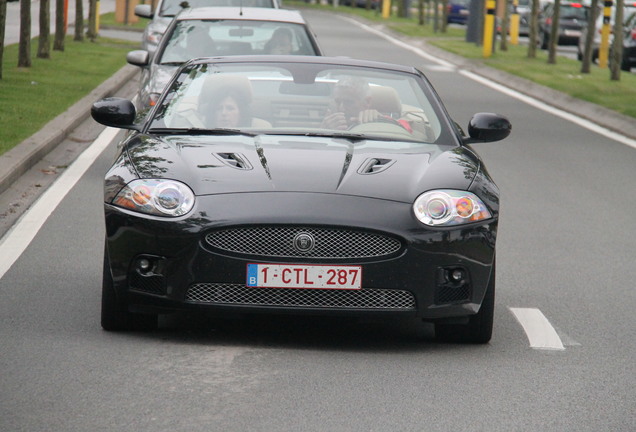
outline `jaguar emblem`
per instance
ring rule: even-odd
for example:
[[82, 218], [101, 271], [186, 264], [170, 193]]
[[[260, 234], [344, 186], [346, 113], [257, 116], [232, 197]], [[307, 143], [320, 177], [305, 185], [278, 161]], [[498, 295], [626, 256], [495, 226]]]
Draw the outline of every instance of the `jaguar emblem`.
[[294, 238], [293, 243], [294, 247], [297, 251], [302, 253], [312, 251], [315, 245], [315, 241], [314, 236], [306, 232], [302, 232], [297, 234]]

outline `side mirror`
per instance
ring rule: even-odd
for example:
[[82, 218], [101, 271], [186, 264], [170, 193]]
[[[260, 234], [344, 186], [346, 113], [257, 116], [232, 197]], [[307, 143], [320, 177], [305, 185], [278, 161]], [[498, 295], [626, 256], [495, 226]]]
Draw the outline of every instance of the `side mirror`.
[[144, 18], [152, 19], [154, 14], [153, 15], [152, 9], [150, 4], [143, 4], [141, 5], [136, 5], [134, 10], [134, 14], [139, 17]]
[[139, 126], [134, 124], [136, 116], [136, 109], [133, 103], [127, 99], [113, 97], [103, 99], [96, 102], [92, 105], [91, 112], [92, 118], [99, 123], [106, 126], [120, 128], [124, 129], [139, 130]]
[[141, 67], [145, 67], [149, 65], [150, 57], [150, 53], [145, 50], [135, 50], [127, 53], [126, 58], [127, 62], [131, 65]]
[[470, 120], [468, 127], [469, 138], [465, 139], [463, 143], [484, 142], [492, 142], [502, 140], [509, 136], [511, 132], [511, 123], [507, 118], [498, 114], [490, 113], [477, 113]]

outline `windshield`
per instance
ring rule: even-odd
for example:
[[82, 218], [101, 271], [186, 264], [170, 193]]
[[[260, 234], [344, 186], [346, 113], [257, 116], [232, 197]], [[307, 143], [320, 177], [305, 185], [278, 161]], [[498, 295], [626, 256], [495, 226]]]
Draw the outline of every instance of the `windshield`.
[[419, 75], [369, 68], [307, 63], [211, 63], [189, 65], [183, 69], [167, 92], [166, 96], [154, 112], [149, 132], [174, 133], [210, 132], [229, 133], [339, 136], [354, 139], [377, 139], [409, 141], [435, 142], [442, 132], [440, 117], [442, 112], [433, 93]]
[[309, 37], [307, 28], [303, 25], [299, 24], [270, 21], [244, 20], [182, 20], [177, 22], [164, 49], [160, 55], [159, 64], [166, 64], [182, 63], [192, 58], [214, 56], [259, 54], [277, 54], [318, 55]]
[[175, 16], [181, 9], [213, 6], [215, 7], [222, 6], [245, 7], [254, 7], [275, 8], [274, 0], [163, 0], [159, 13], [160, 16]]
[[565, 19], [574, 19], [581, 20], [585, 21], [587, 18], [587, 14], [588, 8], [578, 3], [574, 3], [569, 5], [560, 5], [560, 18]]

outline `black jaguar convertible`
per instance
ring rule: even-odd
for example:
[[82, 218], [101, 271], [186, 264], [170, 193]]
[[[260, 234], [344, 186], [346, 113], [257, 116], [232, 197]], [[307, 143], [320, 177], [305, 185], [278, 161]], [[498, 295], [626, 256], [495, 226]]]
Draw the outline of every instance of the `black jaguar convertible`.
[[208, 312], [279, 313], [393, 317], [410, 316], [434, 323], [437, 338], [486, 344], [492, 335], [495, 289], [495, 256], [500, 192], [470, 144], [505, 139], [512, 128], [507, 118], [491, 113], [476, 113], [468, 123], [467, 134], [452, 120], [424, 74], [411, 67], [339, 58], [291, 56], [253, 56], [195, 59], [180, 67], [153, 110], [141, 117], [130, 100], [110, 98], [95, 102], [91, 116], [101, 124], [131, 130], [119, 147], [117, 158], [105, 177], [104, 204], [106, 226], [101, 323], [106, 331], [156, 327], [158, 315], [186, 309]]

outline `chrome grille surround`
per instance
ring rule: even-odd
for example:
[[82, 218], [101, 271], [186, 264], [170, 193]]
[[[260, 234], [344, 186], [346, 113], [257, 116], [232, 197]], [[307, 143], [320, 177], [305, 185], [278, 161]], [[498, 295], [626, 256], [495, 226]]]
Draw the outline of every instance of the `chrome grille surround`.
[[186, 294], [186, 302], [225, 305], [275, 306], [293, 308], [356, 309], [394, 311], [408, 311], [415, 310], [416, 306], [415, 298], [411, 292], [402, 290], [374, 289], [347, 290], [309, 289], [250, 288], [240, 284], [218, 283], [198, 283], [190, 286]]
[[[211, 232], [206, 235], [205, 240], [208, 245], [219, 250], [238, 254], [271, 257], [326, 259], [358, 259], [382, 257], [398, 253], [402, 246], [398, 239], [384, 235], [366, 231], [359, 231], [342, 228], [321, 228], [296, 226], [292, 227], [284, 226], [265, 226], [261, 227], [246, 227], [232, 228]], [[294, 247], [294, 239], [300, 234], [309, 234], [315, 239], [315, 245], [311, 251], [300, 251]]]

